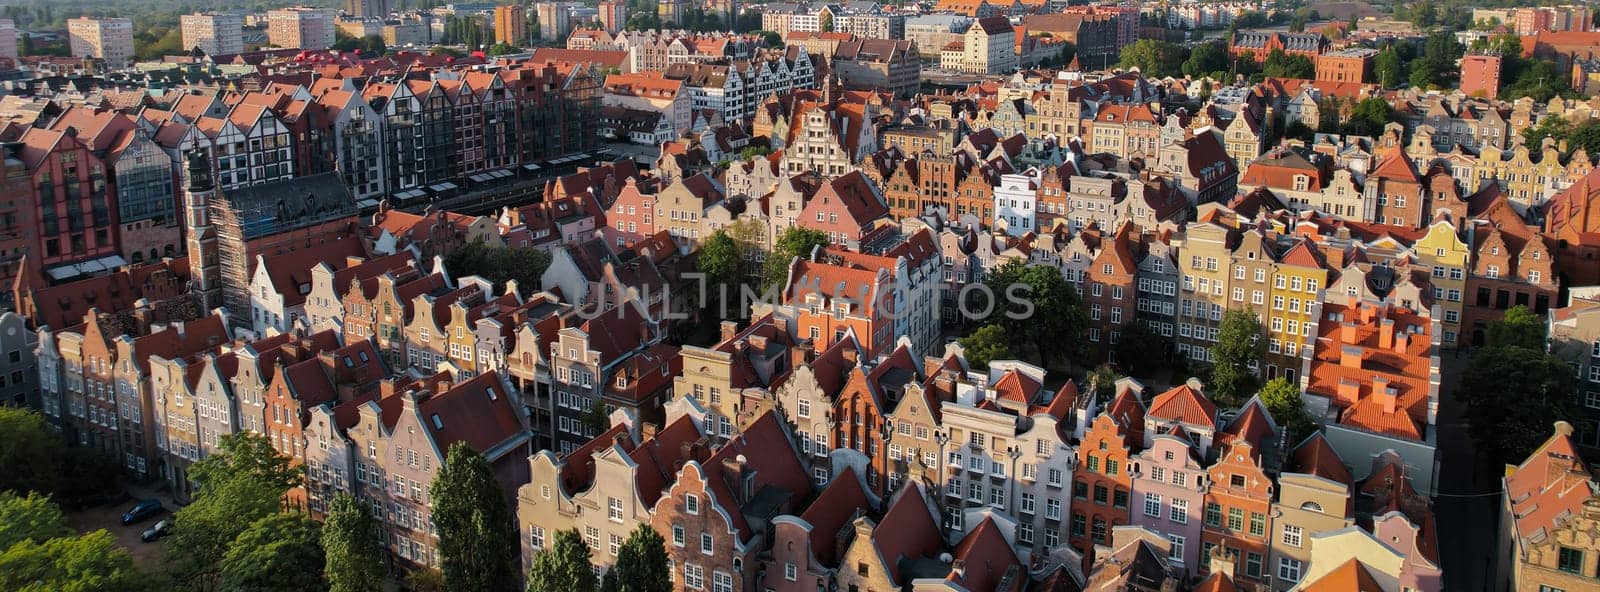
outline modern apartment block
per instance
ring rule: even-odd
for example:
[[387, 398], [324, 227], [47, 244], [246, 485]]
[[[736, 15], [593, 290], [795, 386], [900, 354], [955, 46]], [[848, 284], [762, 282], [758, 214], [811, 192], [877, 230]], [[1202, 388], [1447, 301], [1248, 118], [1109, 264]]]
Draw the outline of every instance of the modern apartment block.
[[335, 40], [335, 13], [329, 10], [304, 7], [294, 7], [268, 11], [268, 36], [270, 44], [284, 48], [297, 48], [305, 50], [324, 50], [332, 46]]
[[184, 49], [189, 50], [198, 48], [208, 56], [240, 53], [244, 51], [244, 46], [242, 33], [243, 19], [240, 15], [225, 13], [199, 13], [181, 16], [181, 27]]
[[88, 57], [104, 60], [109, 67], [119, 68], [128, 65], [134, 57], [133, 24], [132, 19], [101, 17], [81, 17], [67, 20], [67, 26], [71, 54], [76, 57]]

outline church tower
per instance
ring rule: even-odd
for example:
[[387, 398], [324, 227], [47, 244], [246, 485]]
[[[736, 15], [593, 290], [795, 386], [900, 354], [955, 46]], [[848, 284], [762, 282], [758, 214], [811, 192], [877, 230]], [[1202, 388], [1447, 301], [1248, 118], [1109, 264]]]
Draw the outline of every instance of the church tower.
[[187, 231], [187, 252], [191, 275], [190, 282], [198, 298], [201, 310], [207, 313], [222, 305], [221, 290], [222, 283], [216, 231], [211, 222], [208, 207], [216, 192], [210, 170], [209, 157], [204, 150], [193, 150], [188, 157], [188, 183], [184, 194], [185, 220]]

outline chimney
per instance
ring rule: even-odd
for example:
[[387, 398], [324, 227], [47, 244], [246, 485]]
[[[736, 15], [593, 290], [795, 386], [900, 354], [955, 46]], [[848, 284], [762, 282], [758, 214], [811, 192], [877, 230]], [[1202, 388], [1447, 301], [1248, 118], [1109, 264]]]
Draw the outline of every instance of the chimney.
[[1358, 345], [1350, 345], [1348, 344], [1341, 347], [1340, 352], [1340, 366], [1345, 368], [1356, 369], [1360, 369], [1362, 364], [1364, 349]]
[[1347, 319], [1341, 325], [1339, 335], [1341, 343], [1347, 345], [1354, 345], [1360, 343], [1360, 335], [1358, 326], [1352, 321]]
[[738, 323], [735, 321], [722, 321], [720, 325], [721, 335], [720, 342], [726, 342], [732, 340], [738, 333]]
[[653, 439], [656, 435], [658, 430], [657, 424], [650, 422], [645, 422], [640, 425], [640, 433], [641, 441]]
[[853, 364], [859, 363], [858, 358], [859, 352], [857, 348], [853, 347], [846, 348], [842, 348], [843, 357], [848, 361]]
[[1210, 556], [1206, 558], [1210, 566], [1211, 573], [1222, 573], [1231, 579], [1234, 575], [1235, 564], [1228, 556], [1228, 552], [1225, 545], [1217, 545], [1212, 548]]
[[1394, 341], [1395, 324], [1393, 319], [1385, 319], [1379, 321], [1379, 348], [1386, 350], [1390, 350], [1394, 349]]
[[815, 352], [809, 338], [798, 343], [789, 349], [790, 363], [791, 370], [805, 366], [815, 359]]
[[1394, 350], [1399, 353], [1403, 353], [1408, 349], [1410, 337], [1410, 332], [1400, 331], [1395, 338]]
[[359, 265], [365, 261], [365, 259], [359, 256], [346, 256], [345, 268], [352, 267]]
[[1395, 413], [1398, 401], [1398, 394], [1396, 389], [1390, 386], [1387, 378], [1381, 376], [1373, 377], [1373, 394], [1386, 414], [1391, 414]]

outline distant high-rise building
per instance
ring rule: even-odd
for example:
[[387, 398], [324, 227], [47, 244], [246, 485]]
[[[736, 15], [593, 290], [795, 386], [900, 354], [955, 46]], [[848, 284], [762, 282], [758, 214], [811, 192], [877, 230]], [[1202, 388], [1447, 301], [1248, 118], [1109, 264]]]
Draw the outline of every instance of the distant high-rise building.
[[207, 55], [234, 54], [244, 52], [242, 31], [243, 19], [240, 15], [221, 13], [200, 13], [182, 16], [180, 24], [183, 41], [183, 48], [187, 51], [198, 47]]
[[70, 49], [73, 56], [99, 58], [114, 67], [126, 66], [134, 56], [134, 47], [131, 20], [126, 18], [108, 18], [82, 17], [67, 20]]
[[1500, 73], [1502, 61], [1502, 56], [1495, 54], [1470, 54], [1462, 58], [1461, 65], [1461, 91], [1470, 96], [1479, 96], [1492, 98], [1498, 96], [1500, 84]]
[[513, 4], [497, 6], [494, 12], [494, 18], [495, 38], [496, 42], [514, 45], [522, 45], [528, 42], [527, 22], [526, 15], [522, 6]]
[[563, 41], [571, 29], [569, 4], [565, 2], [540, 2], [533, 5], [538, 22], [541, 39]]
[[658, 0], [657, 5], [657, 10], [658, 16], [664, 26], [668, 26], [679, 25], [689, 4], [686, 0]]
[[391, 11], [390, 5], [388, 0], [346, 0], [345, 11], [349, 16], [366, 17], [386, 17]]
[[335, 40], [335, 13], [330, 10], [305, 7], [294, 7], [268, 11], [268, 37], [271, 44], [284, 48], [297, 48], [309, 50], [324, 50], [330, 48]]
[[598, 18], [607, 32], [611, 34], [617, 33], [625, 27], [627, 19], [627, 3], [622, 0], [608, 0], [598, 3]]
[[10, 58], [14, 60], [19, 57], [18, 42], [17, 32], [14, 21], [7, 19], [0, 19], [0, 58]]

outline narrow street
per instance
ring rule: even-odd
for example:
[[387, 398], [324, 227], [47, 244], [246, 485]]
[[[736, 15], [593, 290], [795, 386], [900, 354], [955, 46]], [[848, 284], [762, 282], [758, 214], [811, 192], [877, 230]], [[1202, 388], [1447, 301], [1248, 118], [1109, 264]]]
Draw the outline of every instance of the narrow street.
[[1437, 443], [1440, 460], [1439, 495], [1435, 500], [1438, 547], [1445, 579], [1443, 589], [1466, 592], [1493, 590], [1498, 530], [1500, 472], [1477, 454], [1468, 436], [1463, 417], [1465, 406], [1455, 399], [1460, 374], [1470, 356], [1464, 351], [1459, 359], [1454, 352], [1443, 352], [1441, 363], [1442, 380]]

